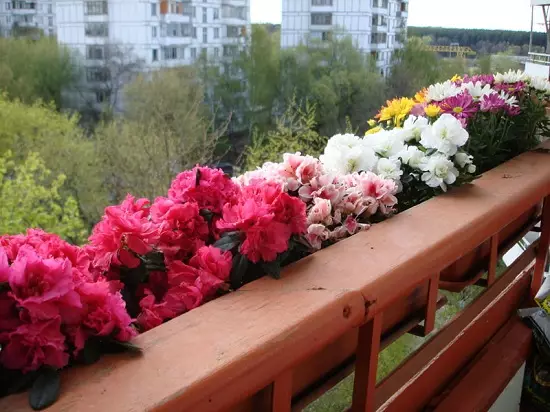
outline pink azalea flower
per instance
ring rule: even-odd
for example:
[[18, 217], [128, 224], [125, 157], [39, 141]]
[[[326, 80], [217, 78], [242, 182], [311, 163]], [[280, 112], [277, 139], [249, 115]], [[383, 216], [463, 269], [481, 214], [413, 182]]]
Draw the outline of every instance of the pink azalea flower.
[[38, 319], [52, 319], [60, 316], [65, 320], [69, 320], [78, 315], [78, 310], [82, 307], [79, 296], [75, 289], [75, 285], [72, 274], [72, 267], [69, 259], [42, 259], [29, 245], [22, 246], [16, 259], [10, 268], [9, 277], [9, 283], [12, 295], [20, 306], [28, 310], [32, 317]]
[[193, 202], [197, 204], [200, 209], [207, 209], [216, 214], [221, 214], [224, 205], [228, 203], [233, 203], [238, 195], [238, 188], [232, 180], [220, 170], [197, 166], [192, 170], [180, 173], [173, 181], [168, 193], [168, 197], [173, 201], [179, 203]]
[[9, 369], [20, 370], [24, 373], [36, 370], [43, 366], [49, 366], [53, 368], [60, 369], [67, 365], [70, 356], [66, 353], [65, 337], [61, 332], [61, 319], [58, 317], [52, 319], [23, 324], [17, 327], [14, 331], [7, 333], [0, 333], [0, 341], [3, 345], [0, 355], [0, 364]]

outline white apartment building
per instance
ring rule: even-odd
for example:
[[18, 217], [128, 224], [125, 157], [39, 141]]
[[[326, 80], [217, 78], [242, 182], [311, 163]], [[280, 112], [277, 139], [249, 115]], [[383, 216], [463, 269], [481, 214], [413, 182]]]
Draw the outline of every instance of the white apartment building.
[[0, 0], [0, 36], [7, 36], [11, 34], [13, 30], [38, 29], [45, 35], [55, 35], [55, 0]]
[[87, 89], [95, 98], [96, 103], [100, 104], [109, 98], [101, 86], [110, 75], [105, 68], [107, 55], [112, 48], [121, 46], [142, 62], [144, 71], [192, 64], [203, 53], [214, 59], [234, 56], [243, 45], [250, 30], [250, 0], [56, 0], [57, 36], [59, 42], [77, 51], [86, 73], [84, 80], [87, 84]]
[[312, 39], [317, 39], [322, 41], [329, 40], [334, 33], [351, 36], [354, 43], [362, 52], [371, 54], [382, 74], [387, 75], [390, 68], [392, 53], [403, 45], [399, 41], [399, 36], [406, 29], [408, 12], [408, 0], [282, 0], [281, 48], [290, 48], [306, 43]]

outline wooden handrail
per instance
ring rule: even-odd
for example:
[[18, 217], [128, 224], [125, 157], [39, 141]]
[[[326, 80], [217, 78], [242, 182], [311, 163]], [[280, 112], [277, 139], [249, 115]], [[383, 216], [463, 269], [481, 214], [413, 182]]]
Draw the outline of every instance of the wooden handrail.
[[[131, 410], [184, 411], [214, 411], [227, 409], [246, 399], [274, 382], [273, 390], [285, 393], [289, 390], [289, 370], [339, 337], [365, 323], [373, 324], [374, 332], [379, 328], [380, 315], [417, 286], [426, 283], [447, 266], [486, 240], [550, 194], [550, 143], [545, 143], [541, 150], [525, 153], [486, 174], [473, 184], [426, 202], [372, 228], [304, 259], [285, 269], [281, 280], [264, 278], [247, 285], [240, 290], [190, 312], [138, 337], [135, 342], [144, 349], [143, 357], [133, 358], [125, 354], [104, 357], [95, 366], [70, 368], [63, 375], [61, 398], [49, 411], [127, 411]], [[25, 395], [0, 399], [0, 410], [29, 411]], [[283, 405], [280, 410], [289, 410]]]

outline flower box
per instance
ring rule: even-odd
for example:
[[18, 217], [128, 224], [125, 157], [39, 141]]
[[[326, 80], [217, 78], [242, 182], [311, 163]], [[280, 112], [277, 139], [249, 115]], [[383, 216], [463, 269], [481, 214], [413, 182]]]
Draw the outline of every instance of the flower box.
[[[491, 171], [470, 186], [460, 188], [413, 208], [366, 231], [307, 257], [284, 269], [281, 280], [263, 278], [246, 285], [240, 290], [209, 303], [137, 337], [135, 343], [143, 348], [144, 355], [138, 358], [125, 354], [106, 356], [93, 366], [68, 368], [63, 375], [63, 390], [58, 401], [50, 410], [77, 410], [81, 412], [100, 410], [192, 410], [209, 411], [222, 410], [243, 411], [270, 410], [274, 398], [285, 400], [287, 407], [292, 397], [297, 404], [312, 392], [342, 375], [354, 365], [354, 353], [369, 351], [369, 346], [357, 346], [359, 328], [381, 319], [380, 333], [394, 331], [411, 319], [412, 311], [424, 309], [429, 293], [427, 285], [432, 277], [491, 236], [530, 212], [546, 197], [550, 196], [550, 165], [547, 154], [530, 152], [523, 155]], [[29, 411], [27, 394], [0, 399], [0, 410]], [[518, 176], [514, 179], [502, 178], [506, 175]]]
[[[483, 274], [487, 272], [489, 268], [489, 262], [491, 251], [491, 241], [490, 238], [442, 271], [440, 275], [440, 287], [449, 290], [457, 292], [479, 281]], [[533, 207], [511, 222], [507, 224], [497, 233], [498, 245], [498, 257], [503, 255], [540, 221], [542, 207], [542, 203]]]

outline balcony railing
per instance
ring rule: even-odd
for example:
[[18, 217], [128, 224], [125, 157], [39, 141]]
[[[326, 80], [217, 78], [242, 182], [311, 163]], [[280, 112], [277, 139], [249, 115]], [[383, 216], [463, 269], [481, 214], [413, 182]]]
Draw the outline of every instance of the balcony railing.
[[[494, 367], [495, 378], [469, 389], [468, 399], [459, 399], [461, 392], [442, 393], [457, 376], [480, 376], [493, 370], [484, 366], [485, 355], [476, 357], [485, 346], [501, 353], [507, 338], [516, 336], [513, 357], [516, 363], [524, 360], [529, 347], [529, 334], [515, 318], [515, 312], [540, 287], [550, 240], [550, 142], [486, 173], [478, 181], [426, 202], [286, 268], [281, 280], [261, 279], [137, 337], [136, 343], [144, 349], [144, 356], [136, 358], [128, 354], [104, 357], [96, 365], [66, 370], [62, 384], [64, 392], [52, 410], [111, 411], [149, 410], [161, 411], [296, 411], [329, 389], [354, 369], [355, 377], [351, 411], [418, 411], [430, 404], [436, 411], [465, 411], [493, 400], [511, 369], [503, 372], [503, 362]], [[378, 353], [407, 332], [425, 336], [435, 330], [436, 310], [446, 302], [437, 292], [441, 287], [456, 292], [473, 283], [486, 288], [484, 293], [387, 378], [377, 385]], [[502, 274], [497, 275], [497, 260], [529, 231], [541, 234]], [[13, 396], [0, 400], [0, 410], [28, 411], [26, 396]], [[454, 381], [453, 388], [464, 391], [464, 386]], [[476, 398], [477, 389], [483, 389], [484, 398]], [[470, 409], [460, 409], [466, 400]]]
[[546, 65], [550, 65], [550, 54], [540, 53], [529, 52], [529, 60], [534, 63], [542, 64]]

